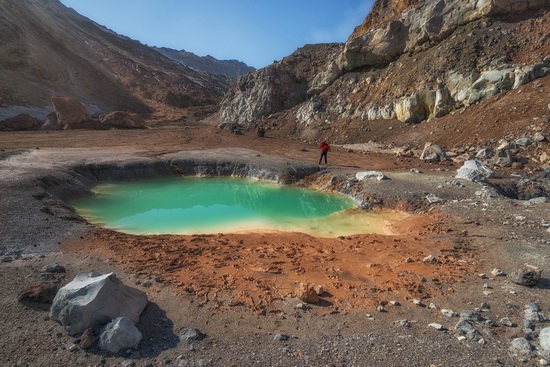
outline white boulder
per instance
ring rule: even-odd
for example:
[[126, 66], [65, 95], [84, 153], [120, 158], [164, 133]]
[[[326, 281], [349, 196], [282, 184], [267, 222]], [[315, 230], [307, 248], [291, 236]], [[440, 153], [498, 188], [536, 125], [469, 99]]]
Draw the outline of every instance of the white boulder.
[[364, 180], [373, 179], [379, 180], [383, 180], [387, 178], [382, 172], [378, 171], [361, 171], [363, 172], [358, 172], [356, 175], [356, 179], [360, 181]]
[[102, 275], [98, 273], [78, 273], [72, 281], [60, 289], [54, 299], [50, 311], [50, 318], [59, 322], [64, 325], [70, 335], [80, 334], [89, 328], [93, 328], [99, 325], [105, 324], [118, 317], [125, 316], [134, 322], [137, 322], [148, 301], [145, 293], [137, 289], [126, 286], [112, 273]]
[[490, 177], [492, 176], [493, 172], [488, 166], [476, 160], [469, 160], [464, 163], [462, 167], [457, 170], [457, 175], [454, 177], [458, 179], [463, 179], [471, 181], [484, 182]]

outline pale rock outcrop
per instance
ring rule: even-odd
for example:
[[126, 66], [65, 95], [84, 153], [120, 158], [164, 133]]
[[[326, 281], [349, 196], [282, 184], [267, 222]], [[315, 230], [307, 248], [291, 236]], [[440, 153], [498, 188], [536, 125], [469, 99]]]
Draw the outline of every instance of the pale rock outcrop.
[[105, 326], [102, 330], [99, 337], [98, 344], [100, 349], [113, 353], [118, 353], [119, 351], [137, 347], [142, 338], [142, 334], [128, 317], [118, 317]]
[[504, 90], [510, 90], [515, 82], [515, 77], [513, 69], [505, 69], [503, 70], [492, 70], [481, 73], [478, 79], [474, 82], [470, 88], [469, 97], [467, 102], [471, 105], [484, 99], [489, 98], [499, 93]]
[[434, 91], [426, 90], [422, 90], [409, 97], [405, 97], [397, 101], [394, 108], [397, 119], [403, 122], [410, 123], [417, 123], [427, 119], [432, 116], [435, 108], [436, 94]]
[[98, 273], [78, 273], [72, 281], [60, 289], [54, 299], [50, 311], [50, 318], [63, 324], [70, 335], [79, 334], [90, 328], [107, 323], [118, 317], [125, 316], [134, 322], [138, 321], [140, 315], [148, 302], [146, 294], [139, 290], [125, 285], [112, 273], [102, 275]]
[[315, 117], [318, 113], [324, 111], [324, 102], [322, 96], [314, 96], [301, 106], [298, 110], [296, 116], [298, 120], [303, 123], [307, 126]]

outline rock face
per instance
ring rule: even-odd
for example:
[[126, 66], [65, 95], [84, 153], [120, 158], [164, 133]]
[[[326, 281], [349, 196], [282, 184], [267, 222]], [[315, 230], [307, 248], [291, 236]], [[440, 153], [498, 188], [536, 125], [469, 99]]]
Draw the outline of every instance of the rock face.
[[78, 273], [75, 279], [59, 290], [54, 299], [50, 312], [50, 318], [59, 322], [64, 325], [70, 335], [79, 334], [90, 328], [107, 323], [121, 316], [125, 316], [134, 322], [139, 321], [139, 316], [148, 302], [146, 294], [136, 289], [126, 286], [112, 273], [103, 275], [96, 273]]
[[[486, 0], [482, 1], [458, 0], [424, 1], [418, 0], [378, 0], [362, 26], [357, 28], [342, 49], [335, 55], [324, 59], [324, 64], [316, 67], [317, 71], [301, 82], [299, 86], [307, 88], [307, 94], [288, 87], [289, 83], [265, 71], [258, 71], [239, 84], [239, 90], [225, 95], [220, 111], [224, 118], [237, 121], [259, 120], [275, 113], [287, 111], [280, 120], [294, 119], [295, 129], [305, 139], [317, 139], [323, 131], [331, 129], [333, 121], [362, 121], [396, 119], [406, 123], [416, 123], [444, 116], [463, 107], [467, 107], [550, 74], [550, 57], [543, 58], [550, 50], [550, 38], [539, 36], [548, 32], [543, 24], [547, 23], [549, 2], [545, 0], [527, 1]], [[512, 23], [502, 22], [503, 17], [513, 17]], [[532, 53], [534, 45], [542, 52]], [[525, 58], [513, 55], [533, 55]], [[518, 20], [523, 13], [524, 20]], [[522, 26], [530, 32], [522, 31]]]
[[225, 95], [221, 103], [221, 115], [223, 120], [241, 123], [247, 123], [255, 120], [293, 107], [306, 100], [311, 81], [316, 74], [322, 71], [324, 64], [340, 52], [343, 47], [339, 44], [321, 44], [319, 45], [307, 45], [280, 61], [240, 78], [236, 86]]

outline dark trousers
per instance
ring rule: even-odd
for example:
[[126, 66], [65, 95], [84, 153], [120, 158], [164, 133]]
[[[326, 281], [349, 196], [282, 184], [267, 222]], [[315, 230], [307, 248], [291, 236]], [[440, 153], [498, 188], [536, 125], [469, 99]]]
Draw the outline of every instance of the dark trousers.
[[326, 165], [327, 163], [327, 153], [329, 152], [321, 152], [321, 155], [319, 161], [319, 163], [320, 165], [323, 158], [324, 156], [324, 161]]

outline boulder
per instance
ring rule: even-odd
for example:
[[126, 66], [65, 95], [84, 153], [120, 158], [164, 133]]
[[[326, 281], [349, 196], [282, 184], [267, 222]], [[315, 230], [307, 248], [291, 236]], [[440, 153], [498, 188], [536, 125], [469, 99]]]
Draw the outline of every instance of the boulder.
[[117, 353], [121, 350], [125, 350], [129, 348], [136, 348], [142, 338], [142, 334], [128, 317], [118, 317], [105, 326], [102, 330], [99, 337], [98, 344], [100, 349], [113, 353]]
[[528, 286], [533, 286], [537, 285], [541, 278], [542, 269], [536, 266], [526, 264], [516, 271], [510, 274], [510, 280], [515, 283], [519, 285]]
[[477, 152], [477, 153], [475, 157], [476, 159], [480, 159], [483, 160], [488, 159], [494, 156], [495, 152], [490, 148], [484, 148]]
[[42, 124], [42, 122], [33, 117], [25, 113], [23, 113], [13, 117], [0, 122], [0, 131], [17, 131], [34, 130], [38, 130]]
[[112, 128], [123, 129], [145, 129], [145, 120], [138, 114], [120, 111], [115, 111], [104, 115], [100, 115], [99, 121], [105, 125]]
[[463, 179], [476, 182], [485, 182], [488, 178], [492, 176], [493, 172], [488, 166], [476, 160], [469, 160], [464, 162], [463, 166], [457, 170], [457, 175], [454, 177], [458, 179]]
[[75, 99], [69, 97], [61, 96], [52, 96], [51, 99], [52, 104], [57, 117], [57, 123], [63, 126], [68, 125], [80, 124], [85, 121], [90, 117], [86, 108], [82, 103]]
[[421, 160], [432, 163], [436, 163], [446, 159], [447, 158], [445, 153], [442, 148], [438, 145], [434, 144], [430, 142], [427, 142], [424, 147], [423, 151], [420, 157]]
[[363, 172], [358, 172], [356, 175], [356, 179], [360, 181], [372, 179], [381, 180], [387, 179], [387, 178], [382, 172], [378, 171], [361, 171]]
[[302, 301], [303, 302], [313, 304], [318, 303], [320, 299], [316, 291], [314, 286], [310, 284], [301, 282], [298, 287], [296, 291], [296, 297]]
[[112, 273], [102, 275], [98, 273], [78, 273], [73, 281], [61, 288], [54, 298], [50, 313], [50, 318], [59, 322], [64, 325], [70, 335], [79, 334], [90, 328], [107, 323], [118, 317], [125, 316], [134, 322], [138, 321], [140, 315], [148, 302], [146, 294], [137, 289], [126, 286]]

